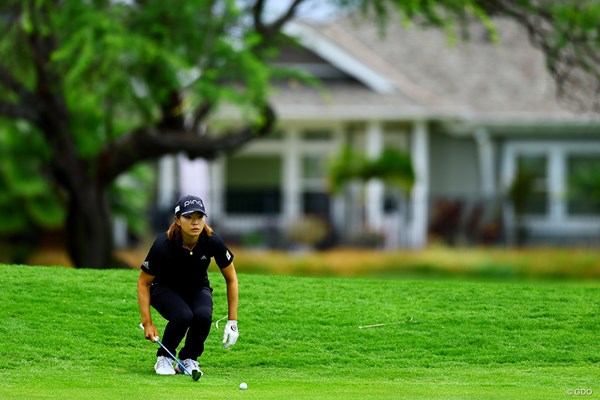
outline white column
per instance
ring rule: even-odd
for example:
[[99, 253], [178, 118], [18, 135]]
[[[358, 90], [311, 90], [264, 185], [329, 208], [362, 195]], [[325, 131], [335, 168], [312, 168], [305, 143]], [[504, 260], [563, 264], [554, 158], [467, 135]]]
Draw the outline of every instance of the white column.
[[210, 183], [211, 182], [207, 207], [207, 213], [211, 220], [221, 220], [225, 213], [225, 175], [226, 165], [224, 156], [212, 161], [209, 166]]
[[[333, 225], [338, 232], [346, 231], [347, 226], [349, 225], [348, 212], [349, 204], [347, 204], [348, 199], [345, 197], [346, 190], [342, 189], [339, 193], [334, 194], [331, 201]], [[337, 155], [346, 144], [345, 133], [341, 125], [336, 125], [334, 129], [333, 136], [334, 153]]]
[[[371, 179], [366, 186], [366, 218], [368, 227], [376, 231], [381, 231], [383, 227], [384, 211], [384, 185], [382, 181], [378, 179]], [[375, 159], [381, 155], [383, 148], [383, 129], [381, 123], [376, 121], [372, 121], [367, 124], [366, 139], [366, 154], [369, 159]]]
[[283, 152], [283, 172], [282, 177], [283, 181], [281, 185], [283, 189], [283, 215], [285, 221], [292, 221], [300, 217], [302, 208], [301, 189], [301, 169], [300, 134], [297, 129], [291, 129], [285, 136], [285, 144]]
[[567, 209], [566, 196], [567, 192], [566, 183], [567, 179], [566, 174], [566, 160], [563, 149], [560, 146], [556, 145], [551, 148], [548, 161], [548, 183], [547, 187], [549, 192], [549, 217], [552, 222], [558, 222], [565, 219], [567, 215]]
[[175, 196], [178, 196], [177, 189], [177, 179], [176, 158], [172, 155], [162, 156], [158, 162], [157, 197], [157, 205], [159, 209], [172, 208], [177, 200]]
[[209, 194], [210, 182], [209, 170], [207, 161], [201, 158], [190, 160], [185, 154], [181, 154], [177, 157], [179, 158], [180, 174], [180, 194], [183, 195], [189, 194], [197, 196], [205, 200]]
[[411, 195], [412, 218], [411, 223], [411, 241], [414, 247], [422, 247], [426, 245], [427, 238], [428, 218], [429, 159], [429, 143], [427, 126], [425, 121], [417, 121], [414, 126], [412, 134], [412, 143], [411, 154], [415, 176], [415, 183]]
[[113, 219], [113, 244], [117, 249], [121, 249], [125, 248], [128, 244], [128, 227], [127, 222], [124, 218], [116, 215]]
[[493, 143], [490, 138], [489, 132], [484, 128], [478, 128], [475, 133], [475, 138], [478, 146], [479, 162], [481, 193], [485, 199], [491, 199], [495, 194], [494, 163], [494, 158]]
[[506, 143], [504, 146], [501, 159], [501, 176], [500, 189], [505, 198], [502, 203], [502, 222], [505, 228], [506, 239], [508, 244], [513, 245], [515, 244], [515, 239], [514, 235], [515, 227], [515, 216], [513, 206], [511, 202], [508, 198], [507, 194], [517, 173], [517, 161], [516, 163], [517, 153], [514, 143]]

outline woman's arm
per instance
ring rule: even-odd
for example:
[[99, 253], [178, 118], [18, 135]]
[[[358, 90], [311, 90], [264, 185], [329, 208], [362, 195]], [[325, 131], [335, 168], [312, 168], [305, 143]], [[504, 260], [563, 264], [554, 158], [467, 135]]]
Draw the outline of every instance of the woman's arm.
[[138, 298], [138, 302], [143, 326], [144, 330], [145, 338], [154, 342], [154, 338], [159, 336], [158, 331], [152, 320], [150, 308], [150, 285], [155, 277], [143, 271], [141, 271], [139, 276], [137, 288]]
[[237, 320], [238, 318], [237, 311], [238, 313], [238, 295], [239, 291], [238, 286], [238, 281], [236, 272], [233, 262], [230, 265], [222, 269], [221, 270], [226, 282], [227, 291], [228, 307], [228, 320]]
[[238, 284], [237, 275], [233, 263], [226, 267], [227, 268], [220, 269], [226, 281], [228, 305], [228, 320], [224, 330], [223, 343], [225, 349], [227, 349], [235, 344], [239, 336], [237, 317], [238, 318], [237, 312], [238, 308]]

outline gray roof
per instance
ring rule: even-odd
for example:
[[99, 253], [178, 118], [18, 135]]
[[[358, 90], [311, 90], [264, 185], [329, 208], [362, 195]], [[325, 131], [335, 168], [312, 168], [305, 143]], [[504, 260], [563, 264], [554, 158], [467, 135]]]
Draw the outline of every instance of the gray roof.
[[432, 111], [414, 101], [402, 93], [386, 94], [378, 94], [360, 83], [328, 83], [324, 88], [326, 92], [320, 92], [313, 88], [301, 85], [292, 85], [288, 87], [281, 87], [276, 89], [276, 94], [272, 96], [272, 101], [278, 114], [282, 119], [301, 120], [314, 120], [348, 121], [369, 119], [390, 120], [409, 120], [417, 118], [425, 118], [431, 115]]
[[556, 97], [554, 81], [545, 68], [543, 53], [531, 45], [523, 28], [510, 20], [495, 20], [501, 40], [496, 44], [490, 42], [483, 26], [471, 26], [471, 38], [466, 41], [459, 40], [453, 45], [446, 33], [436, 28], [402, 27], [398, 24], [390, 23], [384, 37], [380, 36], [377, 26], [372, 23], [359, 23], [348, 18], [325, 23], [298, 23], [302, 31], [310, 33], [311, 40], [325, 42], [337, 48], [391, 83], [393, 90], [384, 92], [375, 90], [359, 83], [341, 82], [327, 85], [328, 99], [314, 90], [299, 85], [280, 88], [272, 98], [281, 119], [347, 119], [376, 118], [381, 119], [442, 118], [506, 120], [571, 120], [584, 118], [562, 107]]

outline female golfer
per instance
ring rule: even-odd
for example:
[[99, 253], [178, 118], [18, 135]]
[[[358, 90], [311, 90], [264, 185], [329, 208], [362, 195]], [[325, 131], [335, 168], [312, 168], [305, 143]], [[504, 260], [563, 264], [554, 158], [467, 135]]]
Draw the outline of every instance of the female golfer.
[[[179, 352], [178, 358], [189, 371], [197, 370], [202, 373], [197, 360], [203, 352], [205, 343], [211, 327], [213, 307], [212, 293], [207, 272], [211, 259], [214, 259], [226, 281], [228, 306], [228, 320], [224, 331], [223, 344], [226, 349], [235, 344], [239, 335], [237, 326], [238, 284], [237, 276], [233, 262], [233, 255], [218, 235], [205, 223], [206, 213], [203, 201], [198, 197], [188, 195], [182, 197], [176, 204], [174, 221], [168, 230], [157, 237], [150, 249], [142, 266], [137, 286], [139, 306], [144, 330], [145, 338], [154, 342], [159, 333], [152, 320], [150, 306], [168, 321], [161, 342], [174, 356], [179, 345], [185, 337], [184, 345]], [[171, 375], [185, 372], [179, 370], [179, 366], [173, 367], [174, 360], [170, 358], [168, 352], [161, 347], [157, 352], [156, 373], [160, 375]]]

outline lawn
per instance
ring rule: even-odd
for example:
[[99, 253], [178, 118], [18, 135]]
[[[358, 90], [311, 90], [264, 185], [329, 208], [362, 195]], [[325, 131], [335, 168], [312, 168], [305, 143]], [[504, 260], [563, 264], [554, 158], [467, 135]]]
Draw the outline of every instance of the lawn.
[[[185, 376], [157, 377], [153, 371], [156, 345], [144, 340], [140, 329], [135, 289], [137, 277], [136, 270], [80, 270], [69, 268], [0, 265], [0, 338], [0, 399], [164, 399], [168, 398], [219, 399], [559, 399], [570, 398], [569, 391], [586, 390], [586, 399], [599, 397], [600, 347], [597, 340], [600, 329], [600, 281], [464, 281], [456, 279], [398, 279], [281, 276], [240, 273], [240, 340], [232, 349], [224, 351], [221, 344], [223, 324], [212, 330], [201, 362], [205, 375], [198, 383]], [[210, 273], [215, 292], [215, 320], [225, 315], [226, 305], [223, 280], [217, 272]], [[357, 326], [384, 323], [395, 323], [361, 330]], [[247, 391], [239, 391], [239, 382], [248, 382]], [[161, 329], [165, 323], [155, 314]]]

